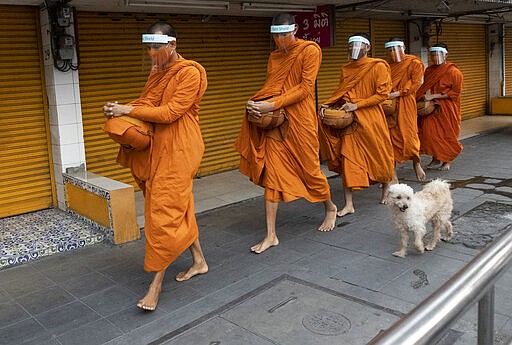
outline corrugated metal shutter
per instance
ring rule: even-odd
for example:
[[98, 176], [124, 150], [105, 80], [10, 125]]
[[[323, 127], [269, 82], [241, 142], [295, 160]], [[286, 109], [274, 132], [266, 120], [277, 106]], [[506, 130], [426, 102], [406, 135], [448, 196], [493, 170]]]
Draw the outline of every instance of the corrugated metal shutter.
[[[446, 23], [442, 25], [442, 31], [437, 41], [448, 44], [448, 60], [457, 64], [460, 68], [464, 76], [464, 88], [462, 94], [462, 118], [468, 118], [486, 115], [487, 104], [488, 74], [486, 40], [486, 32], [485, 25], [471, 24], [458, 24]], [[432, 44], [436, 43], [436, 38], [435, 36], [430, 39]]]
[[372, 52], [372, 56], [377, 58], [386, 59], [387, 61], [388, 55], [387, 51], [384, 46], [387, 41], [392, 37], [402, 38], [407, 44], [407, 40], [404, 21], [378, 20], [371, 20], [371, 32]]
[[272, 45], [268, 30], [270, 19], [225, 17], [209, 17], [174, 15], [121, 14], [78, 12], [78, 23], [81, 59], [80, 84], [87, 166], [89, 170], [133, 185], [129, 170], [120, 168], [115, 162], [117, 147], [102, 131], [103, 117], [100, 107], [108, 100], [128, 101], [137, 98], [146, 79], [148, 71], [142, 67], [145, 52], [140, 43], [140, 35], [154, 22], [161, 19], [166, 20], [176, 27], [178, 35], [178, 51], [186, 58], [198, 61], [207, 69], [209, 87], [201, 103], [200, 122], [206, 149], [199, 173], [204, 175], [236, 168], [239, 163], [239, 155], [232, 147], [241, 125], [246, 100], [263, 85], [266, 74], [266, 64]]
[[505, 47], [504, 46], [505, 55], [504, 53], [505, 65], [505, 95], [512, 96], [512, 27], [505, 27], [505, 37], [504, 41]]
[[317, 81], [318, 87], [318, 101], [321, 103], [328, 99], [339, 85], [340, 79], [341, 68], [347, 61], [347, 53], [348, 39], [353, 33], [362, 32], [370, 33], [370, 21], [367, 19], [349, 19], [338, 17], [336, 21], [336, 39], [335, 46], [323, 49], [323, 58]]
[[51, 161], [49, 154], [49, 128], [45, 111], [46, 97], [44, 92], [40, 48], [39, 10], [35, 7], [15, 6], [0, 6], [0, 95], [0, 151], [0, 206], [0, 218], [50, 207], [54, 204], [54, 193], [52, 187]]

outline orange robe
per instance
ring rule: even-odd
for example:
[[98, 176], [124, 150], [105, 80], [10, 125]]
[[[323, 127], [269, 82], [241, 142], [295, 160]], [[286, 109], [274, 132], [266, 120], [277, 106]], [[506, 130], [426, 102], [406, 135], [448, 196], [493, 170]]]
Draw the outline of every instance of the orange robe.
[[320, 66], [322, 54], [320, 47], [314, 42], [299, 39], [292, 44], [287, 54], [275, 50], [269, 57], [266, 83], [260, 91], [251, 98], [255, 100], [264, 100], [275, 103], [275, 110], [285, 107], [288, 120], [279, 128], [268, 131], [263, 130], [253, 125], [244, 117], [240, 133], [235, 143], [235, 148], [241, 155], [239, 170], [256, 184], [265, 187], [265, 199], [272, 202], [290, 201], [300, 198], [304, 198], [312, 202], [322, 202], [330, 199], [330, 191], [328, 181], [320, 169], [318, 134], [318, 126], [316, 118], [315, 93], [315, 81]]
[[352, 125], [353, 131], [339, 137], [336, 130], [326, 125], [322, 125], [321, 132], [321, 150], [322, 158], [328, 162], [329, 169], [341, 174], [344, 186], [353, 190], [359, 190], [369, 187], [370, 183], [378, 182], [385, 183], [392, 179], [394, 167], [393, 150], [385, 116], [381, 103], [389, 97], [391, 86], [391, 79], [389, 65], [383, 59], [369, 58], [364, 58], [352, 61], [343, 66], [340, 85], [330, 98], [324, 104], [331, 105], [341, 100], [357, 104], [358, 108], [354, 113], [356, 123]]
[[145, 206], [145, 221], [146, 253], [144, 267], [146, 271], [159, 271], [164, 269], [198, 238], [198, 230], [194, 209], [194, 200], [192, 192], [193, 179], [199, 167], [204, 151], [204, 145], [199, 125], [198, 113], [200, 100], [206, 90], [207, 84], [206, 73], [203, 67], [196, 62], [180, 58], [174, 62], [164, 71], [150, 73], [146, 87], [151, 88], [152, 101], [146, 104], [138, 103], [128, 115], [154, 124], [154, 132], [151, 147], [149, 179], [146, 183]]
[[420, 153], [429, 155], [443, 162], [451, 162], [459, 155], [463, 148], [461, 143], [457, 140], [460, 134], [461, 122], [461, 108], [460, 97], [463, 85], [463, 75], [459, 68], [454, 64], [449, 61], [441, 65], [429, 66], [425, 72], [424, 83], [417, 93], [417, 100], [423, 99], [426, 92], [430, 90], [431, 94], [440, 93], [450, 96], [445, 99], [438, 99], [434, 100], [439, 104], [440, 108], [432, 114], [424, 117], [419, 118], [418, 124], [419, 130], [419, 137], [421, 144]]
[[390, 129], [390, 135], [393, 146], [395, 162], [402, 163], [408, 160], [420, 161], [420, 157], [419, 153], [420, 147], [420, 143], [418, 135], [417, 116], [416, 92], [420, 87], [422, 83], [424, 70], [423, 62], [417, 56], [406, 54], [404, 60], [399, 63], [390, 63], [392, 83], [392, 91], [400, 91], [400, 96], [396, 98], [398, 115], [397, 118], [397, 126]]

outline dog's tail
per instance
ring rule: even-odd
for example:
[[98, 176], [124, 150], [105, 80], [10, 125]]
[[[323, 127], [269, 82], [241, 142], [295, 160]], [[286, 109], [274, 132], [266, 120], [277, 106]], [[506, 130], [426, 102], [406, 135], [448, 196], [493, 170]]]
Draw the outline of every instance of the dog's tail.
[[449, 195], [450, 191], [450, 185], [447, 181], [437, 178], [424, 186], [423, 191], [430, 194], [434, 195], [440, 195], [448, 193]]

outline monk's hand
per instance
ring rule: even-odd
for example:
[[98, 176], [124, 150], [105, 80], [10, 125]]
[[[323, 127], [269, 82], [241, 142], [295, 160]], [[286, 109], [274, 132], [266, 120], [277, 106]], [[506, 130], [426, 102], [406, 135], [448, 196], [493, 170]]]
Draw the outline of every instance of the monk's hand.
[[255, 106], [255, 102], [251, 100], [249, 100], [246, 104], [246, 109], [249, 114], [256, 117], [260, 117], [261, 115], [261, 113], [257, 110]]
[[118, 102], [107, 102], [103, 107], [104, 116], [107, 118], [111, 118], [114, 117], [113, 106], [113, 105], [117, 103]]
[[396, 98], [400, 96], [400, 91], [394, 91], [396, 92], [391, 92], [389, 96], [390, 101], [391, 100]]
[[357, 110], [358, 107], [357, 104], [348, 102], [342, 105], [344, 106], [340, 107], [347, 112], [352, 112], [356, 110]]
[[254, 102], [254, 107], [256, 110], [260, 115], [265, 113], [272, 112], [274, 109], [275, 102], [274, 104], [274, 102], [258, 101], [259, 102]]
[[319, 115], [321, 119], [323, 119], [325, 115], [325, 108], [326, 110], [329, 106], [325, 104], [322, 104], [320, 107], [319, 111]]
[[125, 105], [114, 102], [115, 103], [110, 103], [106, 104], [110, 107], [111, 111], [110, 112], [112, 117], [117, 117], [125, 115], [130, 113], [130, 112], [133, 108], [133, 106]]

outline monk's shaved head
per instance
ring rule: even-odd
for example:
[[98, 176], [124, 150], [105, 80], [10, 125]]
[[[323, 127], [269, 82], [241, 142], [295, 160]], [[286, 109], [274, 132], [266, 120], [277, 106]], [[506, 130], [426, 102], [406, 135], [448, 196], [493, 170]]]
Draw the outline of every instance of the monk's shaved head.
[[289, 13], [282, 13], [273, 17], [272, 24], [273, 25], [287, 25], [296, 24], [295, 21], [294, 16]]
[[177, 34], [175, 28], [170, 24], [166, 22], [160, 21], [162, 22], [157, 22], [153, 24], [148, 28], [147, 33], [152, 34], [156, 34], [154, 33], [160, 32], [165, 35], [171, 36], [177, 38]]

